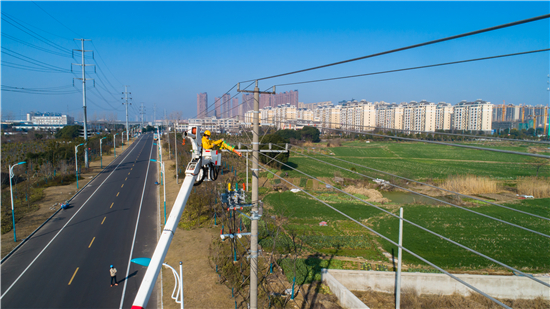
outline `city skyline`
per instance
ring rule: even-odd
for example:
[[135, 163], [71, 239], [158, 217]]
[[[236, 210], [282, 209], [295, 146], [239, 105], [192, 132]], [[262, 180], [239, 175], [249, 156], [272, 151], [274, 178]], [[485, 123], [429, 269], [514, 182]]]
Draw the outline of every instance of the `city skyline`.
[[[78, 115], [82, 110], [82, 83], [72, 78], [80, 75], [80, 67], [70, 65], [81, 61], [79, 52], [72, 58], [72, 49], [81, 49], [80, 42], [73, 42], [74, 38], [93, 39], [85, 44], [85, 49], [95, 51], [87, 54], [86, 63], [96, 64], [96, 69], [87, 66], [86, 76], [95, 80], [88, 82], [88, 113], [113, 113], [121, 120], [124, 114], [121, 97], [124, 85], [131, 85], [133, 104], [130, 109], [130, 119], [138, 115], [137, 107], [143, 102], [149, 114], [154, 104], [170, 113], [183, 110], [182, 118], [196, 117], [196, 94], [206, 92], [221, 99], [236, 83], [241, 82], [241, 89], [249, 85], [244, 81], [370, 54], [533, 17], [549, 13], [548, 5], [543, 2], [277, 2], [270, 3], [178, 2], [151, 3], [138, 2], [5, 2], [2, 7], [3, 17], [2, 116], [9, 112], [18, 116], [22, 111], [41, 110]], [[457, 102], [482, 98], [495, 104], [507, 103], [534, 105], [548, 105], [548, 52], [441, 67], [327, 82], [300, 85], [300, 101], [306, 103], [356, 98], [377, 101], [401, 102], [419, 98], [434, 102]], [[325, 78], [382, 71], [547, 48], [549, 44], [549, 20], [539, 21], [411, 50], [290, 76], [260, 81], [259, 89], [264, 90], [276, 85]], [[223, 22], [222, 16], [238, 12], [247, 14], [268, 8], [271, 13], [248, 21]], [[291, 92], [299, 87], [293, 85], [275, 87], [278, 93]], [[197, 27], [196, 22], [207, 15], [213, 17], [205, 26]], [[460, 20], [448, 19], [443, 12], [454, 11]], [[410, 23], [410, 12], [420, 22]], [[70, 13], [76, 11], [89, 12], [82, 16]], [[228, 93], [240, 97], [235, 88]], [[129, 13], [121, 16], [115, 13], [121, 10]], [[259, 46], [259, 53], [247, 46]], [[373, 12], [366, 21], [364, 12]], [[41, 50], [20, 42], [24, 42], [49, 51]], [[222, 50], [214, 47], [221, 44], [227, 47]], [[220, 106], [219, 114], [225, 112], [225, 106]], [[253, 22], [257, 27], [245, 27]]]

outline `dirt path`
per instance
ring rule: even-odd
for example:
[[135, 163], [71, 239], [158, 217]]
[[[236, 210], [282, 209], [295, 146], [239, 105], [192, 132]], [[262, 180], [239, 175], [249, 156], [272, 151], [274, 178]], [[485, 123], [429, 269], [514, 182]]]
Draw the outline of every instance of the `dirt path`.
[[[213, 237], [219, 237], [219, 228], [203, 228], [192, 230], [185, 230], [178, 228], [174, 236], [166, 257], [165, 262], [179, 271], [179, 262], [182, 261], [183, 270], [184, 304], [186, 308], [234, 308], [234, 300], [231, 296], [231, 291], [224, 285], [218, 283], [218, 276], [209, 264], [209, 246]], [[171, 166], [176, 164], [174, 159], [168, 160], [168, 153], [166, 152], [162, 155], [166, 165], [166, 197], [167, 215], [169, 215], [183, 180], [179, 178], [179, 186], [176, 182], [175, 169]], [[174, 286], [174, 278], [170, 269], [163, 267], [163, 302], [164, 308], [181, 308], [171, 297]], [[163, 198], [163, 188], [159, 185], [161, 223], [164, 223]], [[184, 166], [177, 166], [183, 169]]]
[[[76, 186], [76, 182], [67, 185], [51, 187], [44, 189], [44, 198], [38, 202], [39, 208], [37, 211], [30, 213], [21, 219], [16, 224], [16, 228], [17, 242], [14, 242], [13, 230], [1, 235], [1, 256], [3, 257], [16, 247], [23, 240], [27, 237], [46, 220], [59, 208], [59, 204], [71, 198], [77, 191]], [[79, 180], [79, 189], [83, 188], [86, 184], [102, 170], [101, 163], [98, 159], [97, 161], [90, 161], [89, 165], [90, 167], [88, 172], [81, 174], [84, 179]], [[114, 155], [103, 155], [103, 167], [105, 167], [114, 160]], [[129, 144], [125, 144], [125, 151], [136, 139], [132, 139]], [[119, 155], [122, 153], [122, 147], [116, 147]], [[17, 204], [14, 210], [17, 211]]]

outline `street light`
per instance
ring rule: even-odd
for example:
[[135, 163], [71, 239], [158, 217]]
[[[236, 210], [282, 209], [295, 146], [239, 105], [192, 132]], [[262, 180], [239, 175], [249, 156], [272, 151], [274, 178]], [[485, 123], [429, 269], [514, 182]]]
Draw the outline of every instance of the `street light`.
[[100, 157], [101, 159], [100, 158], [101, 165], [101, 169], [102, 167], [102, 140], [108, 137], [104, 137], [100, 139]]
[[[179, 270], [179, 276], [175, 269], [166, 263], [162, 263], [162, 265], [167, 267], [171, 269], [175, 279], [175, 283], [173, 292], [171, 298], [175, 300], [176, 303], [180, 304], [180, 309], [184, 309], [183, 292], [183, 286], [182, 267], [182, 263], [180, 260], [179, 265], [180, 265]], [[151, 261], [151, 258], [140, 257], [130, 260], [130, 262], [143, 266], [148, 267]]]
[[77, 159], [78, 147], [83, 145], [86, 143], [81, 143], [83, 144], [78, 144], [80, 145], [75, 146], [75, 163], [76, 179], [77, 189], [79, 188], [78, 181], [78, 166]]
[[116, 160], [116, 135], [119, 133], [115, 133], [113, 137], [114, 145], [114, 157]]
[[166, 188], [165, 175], [164, 168], [165, 166], [163, 162], [155, 160], [156, 159], [149, 159], [153, 162], [157, 162], [161, 164], [161, 170], [162, 178], [164, 179], [160, 180], [163, 182], [161, 184], [163, 185], [164, 193], [164, 211], [165, 225], [166, 223]]
[[18, 165], [19, 165], [27, 163], [23, 161], [15, 164], [9, 167], [10, 187], [11, 200], [12, 218], [13, 224], [14, 238], [14, 242], [16, 242], [16, 230], [15, 226], [14, 207], [13, 195], [12, 184], [12, 179], [14, 176], [13, 172], [13, 168]]

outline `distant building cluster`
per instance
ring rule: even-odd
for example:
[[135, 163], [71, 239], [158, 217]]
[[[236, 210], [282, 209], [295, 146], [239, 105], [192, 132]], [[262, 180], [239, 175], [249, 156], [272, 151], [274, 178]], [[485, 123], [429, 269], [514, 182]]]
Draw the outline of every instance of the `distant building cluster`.
[[[208, 94], [206, 92], [197, 94], [197, 117], [189, 120], [198, 123], [203, 120], [215, 129], [215, 131], [224, 130], [228, 131], [233, 130], [233, 123], [242, 122], [246, 113], [254, 109], [254, 95], [250, 93], [242, 93], [242, 104], [239, 104], [239, 97], [231, 98], [230, 94], [225, 94], [220, 97], [215, 97], [211, 105], [208, 104]], [[299, 90], [292, 90], [275, 94], [260, 94], [259, 105], [261, 109], [278, 106], [284, 104], [289, 104], [298, 108]], [[225, 121], [232, 119], [235, 121]], [[219, 124], [224, 124], [220, 128]], [[228, 126], [224, 126], [227, 122]]]
[[46, 113], [38, 112], [31, 112], [26, 114], [26, 119], [21, 120], [17, 120], [11, 121], [11, 125], [12, 129], [17, 130], [55, 130], [63, 128], [65, 126], [74, 124], [74, 118], [70, 116], [59, 113], [45, 112]]
[[493, 109], [493, 123], [492, 125], [494, 130], [511, 129], [525, 129], [534, 128], [541, 129], [545, 132], [548, 132], [549, 114], [548, 107], [541, 105], [533, 106], [521, 104], [517, 105], [509, 104], [503, 104], [501, 105], [495, 105]]
[[[260, 123], [272, 123], [280, 128], [287, 128], [292, 127], [292, 123], [299, 123], [303, 125], [312, 125], [325, 128], [336, 129], [364, 130], [371, 131], [378, 128], [394, 129], [408, 131], [421, 131], [434, 132], [438, 130], [465, 130], [490, 132], [492, 128], [493, 104], [479, 99], [473, 102], [462, 101], [453, 106], [449, 103], [441, 102], [437, 104], [423, 100], [419, 102], [413, 101], [408, 103], [392, 104], [385, 102], [369, 102], [365, 100], [358, 101], [352, 100], [333, 105], [332, 102], [324, 102], [292, 105], [288, 103], [279, 105], [275, 107], [269, 106], [260, 109]], [[244, 117], [244, 123], [248, 125], [252, 123], [253, 111], [247, 111]]]

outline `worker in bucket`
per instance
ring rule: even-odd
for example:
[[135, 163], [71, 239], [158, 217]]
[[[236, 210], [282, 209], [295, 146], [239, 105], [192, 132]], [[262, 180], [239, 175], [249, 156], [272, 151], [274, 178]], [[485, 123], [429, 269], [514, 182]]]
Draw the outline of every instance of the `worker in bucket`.
[[206, 130], [203, 135], [202, 140], [202, 145], [204, 149], [211, 149], [216, 145], [218, 146], [222, 144], [224, 140], [224, 139], [213, 141], [210, 140], [210, 136], [211, 134], [209, 130]]

